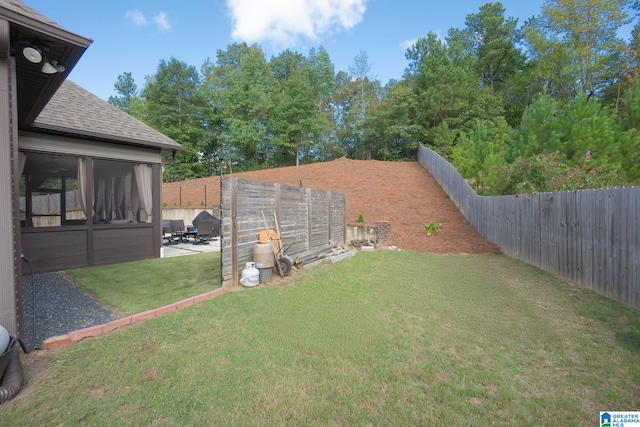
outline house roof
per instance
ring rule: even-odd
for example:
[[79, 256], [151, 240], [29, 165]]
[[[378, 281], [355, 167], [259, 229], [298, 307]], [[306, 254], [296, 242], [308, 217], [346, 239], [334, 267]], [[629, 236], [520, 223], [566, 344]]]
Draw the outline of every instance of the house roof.
[[151, 148], [159, 148], [163, 154], [186, 150], [183, 146], [159, 132], [70, 81], [66, 79], [30, 127], [33, 131], [112, 142]]
[[5, 16], [10, 17], [13, 13], [13, 19], [8, 19], [13, 22], [20, 22], [24, 23], [29, 20], [50, 26], [62, 31], [67, 31], [56, 23], [40, 13], [19, 1], [15, 0], [0, 0], [0, 7], [6, 9]]
[[[0, 18], [9, 22], [10, 34], [10, 50], [15, 61], [18, 92], [18, 124], [21, 128], [34, 120], [69, 74], [92, 40], [68, 31], [48, 18], [17, 0], [0, 0]], [[41, 72], [42, 63], [35, 64], [28, 61], [21, 52], [26, 46], [39, 47], [48, 60], [55, 60], [66, 68], [63, 72], [52, 74], [45, 74]]]
[[[161, 149], [162, 155], [184, 150], [181, 145], [144, 124], [66, 79], [77, 62], [91, 43], [91, 39], [72, 33], [38, 12], [17, 0], [0, 0], [0, 18], [8, 21], [10, 25], [10, 47], [16, 66], [18, 117], [18, 128], [38, 132]], [[24, 56], [22, 50], [28, 46], [37, 46], [48, 60], [55, 60], [66, 68], [63, 72], [52, 74], [45, 74], [41, 71], [42, 65], [29, 62]]]

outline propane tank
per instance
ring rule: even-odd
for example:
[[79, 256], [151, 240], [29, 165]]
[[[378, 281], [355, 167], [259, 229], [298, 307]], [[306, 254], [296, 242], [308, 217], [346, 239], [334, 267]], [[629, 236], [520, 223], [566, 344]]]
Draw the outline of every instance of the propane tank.
[[255, 266], [255, 262], [247, 262], [245, 265], [245, 269], [242, 270], [242, 276], [240, 282], [243, 286], [247, 287], [251, 287], [255, 286], [259, 284], [259, 270]]
[[[7, 330], [2, 326], [0, 326], [0, 354], [4, 354], [7, 349], [10, 341], [10, 336]], [[0, 377], [2, 376], [2, 372], [0, 372]]]

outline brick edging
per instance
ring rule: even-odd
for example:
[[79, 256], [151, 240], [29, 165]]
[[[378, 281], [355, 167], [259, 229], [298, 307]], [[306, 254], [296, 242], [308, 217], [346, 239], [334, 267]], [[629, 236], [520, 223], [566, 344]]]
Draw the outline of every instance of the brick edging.
[[85, 338], [92, 337], [96, 337], [110, 332], [118, 328], [142, 322], [148, 319], [162, 316], [163, 315], [208, 299], [211, 299], [220, 295], [225, 292], [225, 288], [221, 287], [212, 291], [182, 300], [171, 304], [118, 319], [112, 321], [107, 323], [69, 332], [68, 334], [49, 338], [43, 342], [43, 348], [47, 349], [79, 341]]

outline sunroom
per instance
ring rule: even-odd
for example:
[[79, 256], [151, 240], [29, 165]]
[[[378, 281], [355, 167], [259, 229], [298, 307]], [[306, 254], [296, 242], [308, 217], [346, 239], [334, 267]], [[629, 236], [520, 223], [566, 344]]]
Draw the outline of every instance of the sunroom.
[[22, 290], [22, 274], [57, 271], [69, 268], [159, 257], [161, 245], [161, 201], [162, 163], [173, 159], [182, 146], [75, 84], [67, 80], [67, 76], [92, 41], [69, 31], [17, 0], [0, 0], [0, 323], [13, 335], [21, 336]]

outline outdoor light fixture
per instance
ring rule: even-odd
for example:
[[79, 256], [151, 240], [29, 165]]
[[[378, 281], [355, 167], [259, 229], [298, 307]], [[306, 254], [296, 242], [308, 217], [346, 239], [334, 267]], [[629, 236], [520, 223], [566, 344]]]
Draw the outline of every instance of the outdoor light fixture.
[[39, 48], [35, 47], [28, 46], [23, 49], [23, 54], [26, 59], [31, 62], [36, 64], [41, 62], [42, 60], [42, 56], [41, 52]]
[[42, 67], [41, 71], [46, 74], [54, 74], [58, 72], [58, 71], [49, 61], [45, 61]]
[[58, 61], [52, 59], [51, 64], [56, 68], [57, 72], [64, 72], [66, 69], [63, 65], [58, 63]]
[[54, 60], [49, 60], [43, 52], [51, 50], [44, 46], [35, 44], [27, 46], [23, 50], [23, 54], [26, 59], [30, 62], [36, 64], [43, 63], [41, 70], [43, 74], [54, 74], [63, 72], [67, 69], [63, 65], [58, 63], [58, 61]]
[[43, 73], [48, 74], [53, 74], [61, 72], [64, 72], [66, 68], [62, 65], [58, 63], [59, 62], [54, 60], [50, 61], [46, 60], [45, 61], [41, 70]]

